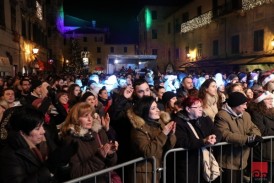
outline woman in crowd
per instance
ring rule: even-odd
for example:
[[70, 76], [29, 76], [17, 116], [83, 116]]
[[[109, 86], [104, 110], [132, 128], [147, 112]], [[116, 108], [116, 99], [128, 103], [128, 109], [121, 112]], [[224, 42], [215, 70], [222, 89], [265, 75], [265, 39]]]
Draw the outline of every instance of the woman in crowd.
[[[203, 108], [201, 99], [197, 98], [198, 97], [188, 96], [183, 102], [182, 110], [176, 114], [175, 121], [177, 126], [176, 131], [177, 142], [175, 148], [184, 148], [189, 149], [188, 154], [188, 162], [186, 156], [186, 152], [184, 151], [177, 153], [176, 160], [176, 175], [174, 178], [173, 168], [174, 165], [169, 164], [170, 168], [168, 168], [168, 182], [174, 182], [175, 178], [177, 183], [178, 182], [192, 183], [197, 182], [205, 182], [202, 175], [202, 170], [200, 173], [198, 162], [202, 168], [202, 159], [199, 163], [198, 155], [201, 147], [208, 145], [213, 145], [221, 140], [221, 135], [219, 130], [213, 126], [214, 124], [211, 119], [207, 116], [203, 115]], [[192, 125], [196, 132], [199, 137], [198, 140], [193, 131], [188, 123]], [[200, 181], [197, 177], [201, 177]], [[173, 160], [168, 162], [174, 162]]]
[[244, 91], [245, 94], [247, 98], [247, 101], [248, 107], [249, 105], [253, 100], [254, 93], [253, 92], [251, 88], [246, 88]]
[[80, 99], [80, 102], [86, 102], [88, 103], [95, 108], [96, 113], [98, 113], [101, 117], [105, 115], [106, 114], [104, 110], [104, 107], [102, 103], [98, 101], [97, 97], [92, 92], [88, 91], [89, 92], [85, 92]]
[[174, 105], [177, 100], [176, 94], [175, 93], [171, 91], [168, 91], [164, 93], [162, 97], [162, 102], [164, 106], [164, 111], [169, 113], [172, 117], [175, 113], [175, 105]]
[[[70, 161], [71, 169], [71, 177], [74, 178], [86, 175], [103, 169], [109, 166], [112, 166], [116, 164], [117, 158], [116, 152], [118, 148], [118, 143], [109, 141], [105, 131], [100, 129], [100, 131], [98, 125], [102, 122], [95, 122], [100, 118], [96, 115], [94, 107], [89, 104], [85, 102], [79, 102], [73, 106], [68, 115], [61, 129], [61, 135], [64, 140], [69, 143], [72, 141], [76, 142], [78, 145], [78, 149], [76, 155], [72, 157]], [[96, 178], [97, 182], [107, 182], [106, 175], [101, 176]]]
[[43, 127], [44, 119], [43, 113], [32, 108], [17, 107], [14, 111], [10, 119], [11, 128], [9, 132], [7, 143], [5, 147], [1, 149], [0, 156], [0, 182], [4, 183], [8, 183], [12, 182], [17, 183], [25, 182], [34, 183], [49, 183], [53, 181], [53, 175], [50, 173], [56, 173], [57, 168], [57, 164], [68, 163], [68, 160], [74, 152], [67, 149], [62, 149], [65, 151], [56, 151], [56, 147], [54, 143], [47, 138], [47, 134]]
[[214, 120], [215, 115], [218, 113], [218, 110], [221, 106], [219, 96], [217, 90], [217, 85], [215, 80], [213, 79], [207, 79], [201, 86], [199, 90], [199, 98], [203, 100], [202, 101], [204, 113], [210, 117], [213, 122]]
[[104, 107], [104, 111], [107, 112], [112, 103], [112, 100], [109, 98], [107, 90], [105, 86], [104, 86], [99, 90], [98, 95], [98, 101], [102, 103]]
[[69, 106], [69, 108], [70, 108], [74, 107], [72, 106], [75, 105], [78, 101], [79, 103], [79, 100], [81, 96], [81, 89], [79, 85], [77, 84], [71, 84], [68, 89]]
[[[175, 132], [176, 127], [174, 122], [169, 122], [171, 117], [166, 113], [162, 113], [160, 116], [160, 111], [157, 107], [157, 104], [154, 98], [150, 96], [145, 96], [141, 99], [139, 99], [135, 105], [127, 111], [127, 115], [133, 127], [131, 131], [131, 145], [133, 158], [137, 158], [141, 156], [148, 158], [154, 156], [156, 159], [156, 168], [162, 167], [162, 159], [165, 151], [174, 147], [176, 141]], [[153, 182], [153, 167], [151, 161], [143, 162], [137, 164], [136, 172], [136, 182], [141, 182]], [[159, 183], [160, 177], [158, 175], [155, 181]], [[134, 174], [130, 177], [134, 178]]]
[[233, 83], [226, 86], [226, 91], [227, 95], [229, 95], [233, 92], [240, 92], [244, 94], [245, 94], [244, 91], [243, 87], [241, 83], [235, 82], [237, 83]]
[[[254, 98], [254, 101], [250, 104], [248, 109], [251, 116], [253, 122], [259, 129], [263, 137], [264, 136], [274, 136], [274, 109], [272, 104], [273, 102], [273, 96], [270, 92], [266, 91], [267, 92], [257, 93], [256, 94]], [[271, 162], [273, 163], [268, 165], [272, 166], [272, 171], [274, 167], [274, 158], [273, 141], [269, 140], [265, 140], [262, 144], [262, 149], [259, 147], [254, 148], [254, 158], [258, 161], [264, 161]], [[272, 173], [272, 177], [274, 177], [273, 171]], [[268, 179], [270, 175], [269, 173], [269, 175]]]

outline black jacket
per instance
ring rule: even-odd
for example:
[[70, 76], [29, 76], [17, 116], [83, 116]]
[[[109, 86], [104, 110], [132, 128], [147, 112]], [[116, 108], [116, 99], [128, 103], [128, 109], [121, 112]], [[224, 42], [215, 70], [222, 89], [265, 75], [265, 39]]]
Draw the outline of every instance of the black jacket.
[[0, 151], [0, 182], [3, 183], [48, 183], [52, 182], [52, 178], [49, 170], [44, 163], [39, 160], [31, 150], [26, 142], [22, 136], [17, 132], [9, 132], [8, 140], [8, 144]]
[[[181, 151], [176, 154], [176, 182], [184, 182], [186, 183], [199, 182], [198, 177], [199, 173], [199, 163], [200, 165], [200, 169], [202, 169], [201, 165], [202, 159], [202, 153], [200, 162], [198, 158], [201, 147], [205, 146], [203, 139], [210, 135], [215, 134], [218, 143], [221, 139], [221, 132], [215, 127], [211, 119], [207, 116], [203, 116], [195, 120], [190, 120], [187, 116], [182, 110], [176, 114], [174, 120], [176, 123], [176, 136], [177, 140], [175, 148], [183, 148], [188, 149], [188, 154], [186, 153], [187, 151]], [[167, 180], [173, 183], [173, 164], [168, 166], [171, 171], [167, 172], [169, 178]], [[199, 136], [198, 140], [187, 123], [190, 122]], [[167, 162], [174, 162], [173, 158], [173, 154], [169, 156], [172, 159]], [[200, 179], [200, 182], [206, 182], [202, 179]], [[188, 174], [187, 171], [187, 165], [188, 167]], [[187, 179], [188, 176], [188, 181]], [[202, 178], [202, 174], [201, 175]]]

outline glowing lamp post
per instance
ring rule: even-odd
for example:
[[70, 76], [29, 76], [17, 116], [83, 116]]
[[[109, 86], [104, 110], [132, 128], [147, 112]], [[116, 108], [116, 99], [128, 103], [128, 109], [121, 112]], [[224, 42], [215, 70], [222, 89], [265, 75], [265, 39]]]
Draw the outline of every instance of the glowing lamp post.
[[36, 70], [36, 74], [38, 72], [39, 68], [38, 60], [37, 57], [39, 50], [38, 48], [34, 48], [32, 49], [33, 53], [33, 54], [35, 58], [33, 62], [34, 69]]
[[274, 51], [274, 37], [271, 42], [272, 48]]

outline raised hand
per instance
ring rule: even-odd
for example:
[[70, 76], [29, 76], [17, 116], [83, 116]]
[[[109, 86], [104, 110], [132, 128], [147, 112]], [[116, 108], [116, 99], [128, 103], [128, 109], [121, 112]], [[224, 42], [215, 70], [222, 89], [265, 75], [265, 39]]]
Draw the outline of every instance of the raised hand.
[[210, 135], [205, 138], [204, 139], [205, 144], [214, 145], [216, 142], [216, 135], [212, 134], [213, 135]]
[[134, 90], [133, 87], [129, 86], [127, 86], [124, 91], [124, 97], [128, 99], [129, 98], [131, 98]]
[[103, 129], [104, 127], [107, 132], [109, 130], [110, 118], [108, 113], [107, 112], [105, 116], [101, 118], [101, 123], [103, 127]]

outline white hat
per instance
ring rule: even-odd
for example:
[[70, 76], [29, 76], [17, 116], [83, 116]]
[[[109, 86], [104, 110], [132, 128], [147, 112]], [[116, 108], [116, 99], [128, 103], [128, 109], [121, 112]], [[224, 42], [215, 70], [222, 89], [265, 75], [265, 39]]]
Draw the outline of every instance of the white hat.
[[268, 91], [266, 91], [262, 93], [253, 101], [256, 103], [258, 103], [262, 101], [268, 97], [272, 97], [272, 94]]
[[270, 74], [269, 76], [265, 78], [262, 82], [262, 86], [264, 86], [270, 81], [274, 79], [274, 74]]

